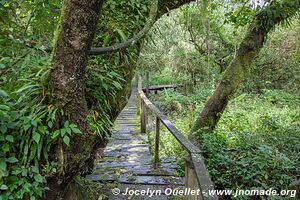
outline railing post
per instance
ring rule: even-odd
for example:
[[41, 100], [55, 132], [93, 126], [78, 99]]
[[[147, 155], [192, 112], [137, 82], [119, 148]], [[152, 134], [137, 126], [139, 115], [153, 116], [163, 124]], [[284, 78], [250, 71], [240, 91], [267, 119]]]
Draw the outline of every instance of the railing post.
[[145, 76], [146, 84], [146, 96], [149, 97], [149, 71], [146, 71], [146, 78]]
[[142, 98], [141, 100], [141, 104], [140, 111], [141, 115], [140, 113], [141, 119], [141, 133], [146, 133], [146, 115], [147, 115], [144, 101], [143, 100]]
[[156, 117], [155, 128], [155, 153], [154, 157], [155, 167], [157, 167], [159, 162], [159, 149], [160, 133], [160, 120], [156, 115], [155, 119]]
[[138, 89], [139, 76], [136, 72], [135, 77], [135, 85]]
[[[197, 180], [195, 171], [193, 166], [192, 163], [190, 155], [185, 159], [185, 186], [186, 188], [195, 189], [199, 189], [198, 183]], [[199, 195], [194, 195], [186, 196], [186, 199], [189, 200], [203, 200], [202, 196], [202, 192], [200, 191]]]

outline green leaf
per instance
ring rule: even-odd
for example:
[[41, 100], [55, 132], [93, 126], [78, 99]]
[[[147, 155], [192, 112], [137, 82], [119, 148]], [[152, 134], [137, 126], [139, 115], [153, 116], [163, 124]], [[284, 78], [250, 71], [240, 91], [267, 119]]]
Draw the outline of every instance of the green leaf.
[[9, 111], [10, 109], [10, 107], [6, 105], [2, 105], [4, 104], [0, 105], [0, 110], [2, 110]]
[[42, 133], [46, 133], [47, 131], [47, 127], [45, 126], [39, 126], [38, 129], [39, 132]]
[[18, 162], [18, 159], [14, 157], [11, 157], [5, 160], [10, 163], [14, 163]]
[[39, 170], [37, 166], [33, 166], [31, 169], [32, 172], [38, 174], [39, 172]]
[[78, 134], [82, 134], [81, 130], [76, 127], [71, 127], [73, 133]]
[[65, 135], [63, 138], [63, 142], [67, 145], [69, 146], [70, 140], [70, 138], [69, 137]]
[[56, 130], [51, 137], [53, 139], [57, 138], [60, 133], [60, 131], [58, 130]]
[[61, 136], [62, 137], [64, 137], [65, 134], [67, 130], [68, 129], [64, 128], [60, 130]]
[[34, 120], [30, 122], [32, 123], [31, 124], [36, 127], [37, 127], [37, 122], [38, 121]]
[[22, 93], [26, 90], [31, 89], [35, 87], [38, 87], [38, 85], [26, 85], [22, 87], [21, 88], [14, 92], [12, 93]]
[[7, 190], [8, 188], [8, 186], [4, 184], [2, 184], [0, 188], [0, 190]]
[[7, 131], [8, 130], [6, 125], [4, 124], [0, 126], [0, 130], [4, 135]]
[[28, 170], [29, 169], [25, 168], [23, 169], [22, 170], [22, 176], [27, 176], [28, 174]]
[[7, 141], [12, 142], [14, 142], [14, 137], [12, 135], [8, 135], [5, 137]]
[[31, 126], [31, 124], [27, 123], [24, 125], [23, 124], [23, 128], [26, 132]]
[[64, 127], [69, 127], [69, 121], [67, 121], [64, 123]]
[[103, 42], [103, 46], [108, 46], [111, 40], [111, 35], [108, 34], [104, 37]]
[[48, 127], [52, 128], [53, 124], [50, 120], [48, 123]]
[[125, 40], [126, 42], [127, 38], [122, 30], [116, 28], [115, 30], [117, 31], [117, 32], [121, 37], [124, 42]]
[[2, 147], [3, 152], [5, 153], [9, 151], [9, 149], [10, 149], [8, 144], [6, 142]]
[[8, 97], [9, 96], [5, 91], [0, 89], [0, 96], [4, 97]]
[[34, 177], [34, 178], [36, 182], [43, 183], [44, 182], [43, 178], [44, 177], [39, 174], [36, 174]]
[[7, 126], [9, 129], [16, 129], [18, 125], [18, 123], [14, 122], [10, 122], [12, 123], [8, 123]]
[[33, 195], [32, 197], [31, 195], [30, 200], [36, 200], [36, 199]]
[[68, 134], [71, 134], [72, 132], [70, 128], [67, 128], [66, 131]]
[[5, 171], [7, 166], [6, 161], [5, 163], [5, 159], [1, 158], [3, 159], [0, 159], [0, 171]]
[[117, 88], [115, 89], [122, 89], [122, 86], [120, 85], [121, 84], [115, 81], [113, 81], [113, 85]]
[[33, 140], [37, 143], [39, 143], [41, 137], [39, 133], [37, 132], [33, 132], [33, 136], [32, 134]]

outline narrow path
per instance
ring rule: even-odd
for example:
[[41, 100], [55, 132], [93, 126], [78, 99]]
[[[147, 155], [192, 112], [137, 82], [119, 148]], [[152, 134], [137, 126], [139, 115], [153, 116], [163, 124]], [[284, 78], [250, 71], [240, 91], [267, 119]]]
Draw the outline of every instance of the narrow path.
[[184, 186], [183, 178], [175, 175], [176, 169], [176, 162], [172, 158], [163, 159], [158, 167], [154, 168], [149, 148], [147, 135], [140, 132], [140, 123], [138, 114], [137, 89], [133, 88], [131, 96], [126, 106], [115, 121], [112, 131], [112, 135], [104, 151], [101, 161], [97, 163], [93, 173], [87, 176], [87, 178], [103, 184], [103, 191], [106, 198], [110, 200], [119, 199], [149, 199], [149, 196], [116, 195], [112, 194], [112, 188], [118, 188], [122, 194], [128, 189], [131, 190], [152, 190], [161, 191], [161, 194], [150, 198], [159, 200], [168, 199], [168, 198], [164, 193], [166, 188], [180, 188]]

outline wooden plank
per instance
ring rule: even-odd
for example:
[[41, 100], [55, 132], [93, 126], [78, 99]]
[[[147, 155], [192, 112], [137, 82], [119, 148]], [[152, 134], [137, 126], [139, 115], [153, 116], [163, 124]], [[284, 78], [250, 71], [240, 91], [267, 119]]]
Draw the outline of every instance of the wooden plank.
[[[131, 134], [112, 134], [110, 140], [127, 140], [128, 142], [133, 139], [131, 138], [134, 136], [131, 136], [135, 134], [133, 133]], [[147, 137], [146, 139], [145, 135], [135, 135], [134, 138], [138, 140], [147, 141]]]
[[160, 133], [160, 121], [158, 117], [156, 117], [155, 130], [155, 148], [154, 153], [155, 151], [154, 160], [156, 167], [159, 161], [159, 149]]
[[[99, 164], [96, 164], [96, 168], [98, 168], [105, 167], [103, 168], [110, 167], [121, 167], [125, 168], [127, 167], [144, 166], [149, 165], [154, 166], [152, 161], [150, 157], [146, 157], [148, 158], [139, 159], [131, 158], [133, 159], [123, 160], [119, 160], [116, 158], [115, 160], [111, 161], [103, 161]], [[158, 167], [172, 167], [172, 165], [173, 165], [175, 169], [178, 166], [171, 160], [165, 160], [167, 161], [162, 160], [159, 164]]]
[[96, 175], [107, 174], [126, 173], [135, 175], [152, 176], [175, 176], [176, 172], [176, 169], [174, 168], [165, 169], [161, 168], [155, 169], [151, 168], [152, 166], [148, 167], [150, 168], [130, 168], [126, 169], [122, 168], [123, 169], [116, 168], [112, 168], [100, 169], [93, 173], [94, 174]]
[[151, 164], [143, 165], [139, 165], [131, 166], [133, 165], [128, 166], [125, 165], [120, 168], [121, 167], [109, 166], [100, 166], [100, 168], [96, 168], [93, 174], [97, 174], [114, 173], [127, 173], [139, 175], [156, 175], [158, 174], [163, 175], [161, 174], [168, 175], [173, 175], [177, 172], [176, 171], [177, 166], [173, 163], [166, 163], [156, 168]]
[[[149, 85], [148, 90], [153, 91], [158, 90], [171, 89], [175, 89], [179, 87], [183, 87], [185, 85], [183, 84], [171, 84], [169, 85], [158, 85], [150, 86]], [[147, 87], [144, 87], [142, 88], [143, 92], [146, 92]]]
[[124, 174], [119, 175], [119, 176], [115, 174], [113, 175], [104, 175], [100, 174], [102, 175], [88, 175], [85, 177], [95, 182], [100, 182], [107, 181], [111, 182], [112, 181], [116, 181], [120, 183], [127, 184], [150, 185], [184, 185], [184, 182], [182, 177], [170, 176], [156, 176], [128, 175], [122, 175]]
[[146, 118], [145, 120], [146, 110], [144, 104], [144, 103], [145, 102], [141, 101], [141, 119], [140, 126], [141, 124], [140, 128], [142, 133], [146, 133]]
[[131, 156], [129, 155], [136, 156], [136, 155], [143, 156], [151, 156], [149, 151], [131, 151], [125, 150], [123, 151], [105, 151], [105, 156], [103, 157], [115, 157], [117, 158], [121, 156]]

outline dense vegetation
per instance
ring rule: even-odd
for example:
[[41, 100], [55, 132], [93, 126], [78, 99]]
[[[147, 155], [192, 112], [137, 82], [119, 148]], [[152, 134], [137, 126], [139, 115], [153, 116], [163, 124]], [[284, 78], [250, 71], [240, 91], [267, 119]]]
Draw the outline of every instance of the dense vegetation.
[[[257, 188], [296, 189], [300, 195], [300, 96], [300, 56], [299, 17], [297, 13], [300, 4], [298, 0], [285, 1], [281, 0], [266, 1], [266, 5], [258, 7], [249, 1], [207, 0], [197, 1], [186, 5], [190, 0], [170, 1], [159, 0], [156, 10], [156, 22], [147, 37], [128, 47], [109, 54], [89, 55], [90, 46], [105, 47], [128, 40], [136, 35], [147, 22], [151, 7], [150, 3], [141, 0], [91, 1], [101, 7], [92, 16], [79, 18], [78, 23], [73, 17], [70, 5], [84, 5], [90, 1], [27, 0], [1, 0], [0, 5], [0, 149], [0, 200], [13, 199], [57, 199], [63, 195], [66, 188], [76, 175], [85, 174], [91, 167], [94, 157], [94, 149], [105, 144], [112, 122], [125, 105], [136, 69], [142, 74], [150, 73], [150, 85], [185, 83], [188, 88], [177, 91], [166, 90], [150, 98], [169, 116], [179, 129], [190, 138], [203, 150], [209, 172], [218, 188]], [[263, 31], [263, 46], [251, 65], [245, 64], [246, 71], [241, 78], [242, 84], [237, 84], [224, 105], [224, 111], [220, 111], [211, 131], [205, 126], [195, 130], [197, 118], [218, 86], [225, 72], [230, 72], [232, 60], [238, 57], [240, 43], [247, 42], [247, 34], [256, 28]], [[174, 155], [182, 167], [184, 152], [170, 135], [162, 134], [163, 154]], [[80, 35], [85, 30], [90, 36], [78, 46], [76, 42], [78, 38], [70, 37], [73, 33]], [[70, 69], [77, 64], [75, 72], [63, 73], [60, 61]], [[80, 24], [80, 20], [93, 19], [98, 23], [92, 23], [91, 28]], [[74, 58], [61, 56], [65, 49], [73, 50]], [[68, 80], [79, 80], [65, 83], [54, 80], [63, 80], [64, 75], [69, 75]], [[51, 196], [44, 196], [49, 187], [55, 191]], [[64, 88], [67, 92], [59, 93], [58, 88]], [[64, 41], [70, 41], [70, 45], [65, 45]], [[281, 8], [288, 12], [279, 12]]]
[[[218, 188], [223, 189], [247, 188], [266, 189], [270, 188], [299, 190], [300, 115], [299, 80], [299, 47], [300, 42], [298, 25], [300, 21], [296, 18], [290, 21], [290, 25], [280, 26], [273, 30], [259, 55], [253, 63], [252, 68], [253, 74], [245, 81], [224, 112], [213, 133], [203, 132], [199, 136], [199, 145], [203, 151], [210, 174]], [[198, 5], [192, 5], [172, 13], [173, 17], [161, 19], [150, 37], [154, 37], [145, 46], [140, 62], [144, 68], [145, 73], [149, 73], [150, 78], [149, 85], [158, 85], [180, 83], [185, 83], [190, 87], [174, 90], [166, 90], [156, 95], [152, 94], [151, 98], [172, 120], [179, 129], [189, 138], [193, 138], [191, 129], [197, 115], [203, 108], [207, 100], [213, 93], [218, 81], [222, 75], [224, 66], [226, 67], [234, 55], [234, 50], [243, 36], [245, 28], [243, 23], [233, 20], [226, 10], [221, 14], [218, 9], [211, 13], [209, 44], [210, 52], [206, 54], [205, 38], [198, 24], [193, 25], [195, 18], [194, 14], [200, 13]], [[174, 155], [183, 168], [185, 152], [174, 138], [166, 129], [162, 134], [161, 144], [163, 149], [162, 155]], [[154, 140], [153, 132], [149, 132], [150, 141]], [[178, 173], [183, 173], [184, 169], [180, 168]], [[149, 54], [151, 58], [155, 63], [149, 61]], [[204, 16], [197, 15], [199, 20]], [[201, 44], [203, 49], [198, 49]], [[173, 35], [176, 30], [177, 35]], [[190, 29], [185, 27], [189, 25]], [[165, 25], [168, 29], [163, 28]]]

